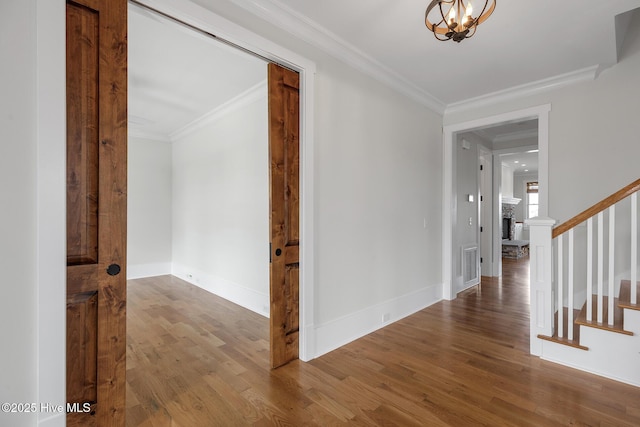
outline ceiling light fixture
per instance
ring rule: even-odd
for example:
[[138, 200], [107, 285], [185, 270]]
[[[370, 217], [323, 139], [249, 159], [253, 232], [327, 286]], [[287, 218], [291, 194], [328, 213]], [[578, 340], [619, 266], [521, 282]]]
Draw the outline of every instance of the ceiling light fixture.
[[[452, 40], [459, 43], [466, 38], [472, 37], [475, 33], [478, 25], [486, 20], [493, 12], [495, 8], [497, 0], [484, 0], [484, 4], [479, 15], [474, 18], [472, 5], [470, 0], [433, 0], [426, 9], [425, 16], [425, 25], [433, 32], [436, 39], [443, 41]], [[460, 16], [460, 23], [456, 18]]]

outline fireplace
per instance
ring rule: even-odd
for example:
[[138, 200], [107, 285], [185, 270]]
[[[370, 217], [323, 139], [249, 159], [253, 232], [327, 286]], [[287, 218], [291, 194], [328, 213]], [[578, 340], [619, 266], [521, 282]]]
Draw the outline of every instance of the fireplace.
[[511, 240], [511, 235], [510, 235], [512, 223], [512, 218], [503, 217], [502, 220], [502, 239], [505, 240]]

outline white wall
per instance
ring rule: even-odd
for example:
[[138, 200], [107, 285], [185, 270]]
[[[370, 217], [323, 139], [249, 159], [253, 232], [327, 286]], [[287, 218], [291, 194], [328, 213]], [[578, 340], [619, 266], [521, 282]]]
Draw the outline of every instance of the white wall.
[[501, 194], [503, 198], [514, 198], [514, 174], [513, 170], [509, 165], [502, 163], [502, 173], [501, 175], [502, 179], [501, 190]]
[[[315, 313], [312, 326], [316, 333], [314, 357], [442, 298], [441, 210], [442, 190], [442, 117], [282, 31], [226, 2], [206, 0], [208, 7], [235, 22], [315, 62], [317, 66], [314, 113], [314, 171], [315, 199], [314, 295]], [[6, 241], [16, 244], [22, 255], [14, 278], [25, 286], [11, 291], [25, 304], [14, 304], [12, 323], [17, 327], [6, 339], [18, 346], [7, 357], [20, 356], [2, 384], [18, 398], [34, 400], [34, 363], [29, 356], [35, 354], [35, 310], [37, 306], [33, 273], [35, 243], [28, 243], [29, 224], [36, 209], [32, 185], [35, 174], [32, 156], [35, 113], [27, 95], [36, 89], [32, 74], [34, 57], [38, 51], [33, 41], [36, 31], [33, 19], [34, 0], [2, 4], [2, 20], [16, 25], [7, 25], [12, 45], [2, 45], [4, 56], [13, 58], [15, 51], [21, 53], [3, 71], [15, 70], [15, 75], [2, 81], [10, 82], [17, 105], [3, 118], [14, 122], [11, 136], [26, 135], [24, 145], [2, 148], [20, 153], [21, 164], [16, 176], [25, 178], [21, 183], [12, 178], [8, 195], [16, 197], [14, 205], [21, 212], [16, 224], [25, 226], [19, 237], [9, 232]], [[64, 63], [64, 36], [61, 44], [48, 29], [52, 26], [64, 28], [64, 2], [49, 1], [56, 13], [48, 15], [49, 20], [38, 21], [39, 36], [57, 41], [46, 53]], [[46, 314], [40, 325], [50, 322], [58, 336], [64, 336], [64, 303], [43, 301], [41, 308]], [[59, 249], [45, 260], [64, 265], [64, 238], [51, 240]], [[40, 371], [39, 378], [48, 377], [40, 391], [47, 387], [64, 390], [64, 381]], [[53, 349], [58, 373], [64, 369], [64, 338]], [[55, 88], [54, 101], [65, 100], [56, 90], [65, 83], [63, 78], [43, 86], [42, 93]], [[55, 286], [45, 287], [38, 282], [38, 292], [51, 288], [64, 293], [64, 280], [56, 279]], [[53, 212], [40, 208], [41, 215], [64, 213], [63, 195]], [[50, 194], [52, 185], [45, 183], [42, 189]], [[20, 13], [5, 13], [6, 8], [16, 8]], [[65, 163], [56, 158], [52, 166], [58, 167]], [[38, 352], [44, 357], [50, 352]]]
[[269, 210], [268, 143], [266, 85], [260, 97], [245, 107], [232, 111], [205, 127], [188, 134], [172, 144], [173, 185], [172, 257], [173, 271], [175, 275], [254, 311], [267, 315], [269, 311]]
[[170, 143], [148, 139], [130, 137], [128, 141], [128, 179], [127, 269], [128, 279], [161, 275], [171, 273], [172, 203], [172, 148]]
[[453, 124], [550, 103], [551, 107], [549, 129], [549, 216], [560, 221], [564, 221], [638, 178], [637, 160], [640, 156], [640, 122], [637, 118], [638, 104], [640, 93], [640, 18], [637, 12], [623, 47], [623, 54], [619, 63], [604, 71], [593, 81], [580, 83], [522, 98], [488, 105], [445, 115], [444, 124]]
[[[455, 204], [456, 218], [456, 244], [454, 248], [454, 272], [455, 288], [458, 293], [464, 289], [464, 284], [462, 260], [462, 251], [463, 247], [478, 245], [478, 191], [479, 187], [478, 178], [478, 147], [476, 142], [468, 141], [470, 149], [463, 148], [462, 138], [458, 137], [455, 144], [456, 180], [455, 192], [456, 196]], [[468, 201], [468, 195], [473, 196], [473, 202]]]
[[[391, 320], [407, 312], [392, 305], [417, 295], [422, 298], [415, 305], [431, 303], [420, 290], [441, 284], [441, 214], [442, 186], [441, 117], [255, 17], [224, 1], [198, 0], [212, 10], [316, 62], [317, 66], [315, 117], [316, 251], [315, 294], [317, 330], [338, 331], [332, 342], [318, 343], [318, 354], [381, 323], [377, 313], [389, 309]], [[44, 286], [46, 279], [33, 277], [37, 249], [33, 239], [35, 204], [35, 57], [40, 54], [33, 37], [56, 41], [54, 48], [44, 50], [59, 60], [64, 57], [64, 36], [58, 44], [59, 35], [49, 29], [64, 27], [64, 2], [57, 0], [0, 2], [1, 35], [0, 46], [3, 58], [12, 58], [0, 68], [3, 79], [2, 141], [17, 141], [21, 144], [1, 143], [1, 159], [12, 159], [7, 168], [2, 167], [3, 194], [11, 202], [12, 210], [2, 212], [16, 226], [4, 233], [2, 248], [10, 247], [11, 264], [3, 279], [3, 320], [13, 328], [4, 338], [2, 381], [3, 398], [35, 400], [36, 280], [38, 292], [48, 289], [64, 290], [64, 281], [57, 278], [51, 286]], [[446, 125], [548, 103], [552, 104], [550, 131], [550, 216], [563, 220], [637, 178], [640, 126], [636, 108], [640, 93], [640, 22], [636, 19], [630, 26], [635, 33], [623, 51], [622, 62], [590, 82], [444, 116]], [[43, 323], [56, 325], [55, 332], [64, 338], [63, 303], [43, 300], [38, 331], [44, 335]], [[60, 103], [59, 87], [65, 83], [63, 78], [40, 87], [39, 103], [48, 95]], [[38, 261], [64, 264], [64, 238], [50, 241], [58, 250]], [[34, 4], [54, 4], [55, 11], [35, 26]], [[53, 360], [59, 362], [57, 372], [64, 371], [63, 338], [54, 349]], [[53, 211], [40, 204], [37, 213], [45, 217], [65, 211], [60, 202]], [[62, 379], [41, 384], [39, 391], [49, 386], [64, 389]], [[56, 182], [41, 185], [43, 192], [57, 194]], [[11, 425], [33, 425], [33, 419], [25, 416]], [[64, 161], [48, 158], [47, 166], [59, 167]], [[38, 354], [52, 358], [52, 353], [40, 349]], [[574, 191], [576, 182], [584, 183], [583, 190]], [[6, 283], [21, 283], [21, 287], [7, 287]], [[364, 321], [351, 327], [353, 318]], [[41, 370], [39, 378], [52, 376]], [[51, 75], [59, 78], [56, 68]]]
[[[548, 215], [560, 223], [565, 221], [630, 183], [639, 178], [637, 160], [640, 156], [640, 122], [637, 118], [638, 102], [640, 95], [640, 13], [636, 12], [625, 41], [619, 63], [601, 73], [595, 80], [571, 85], [508, 101], [499, 101], [476, 108], [445, 114], [444, 123], [450, 125], [540, 105], [551, 104], [549, 119], [549, 198]], [[620, 209], [616, 233], [621, 238], [616, 239], [616, 278], [624, 277], [629, 268], [628, 249], [629, 231], [628, 210]], [[585, 227], [578, 227], [578, 242], [584, 242]], [[582, 262], [578, 255], [576, 271], [583, 275]], [[576, 283], [585, 283], [581, 276], [576, 278]], [[576, 286], [576, 293], [584, 290]]]
[[[37, 334], [37, 289], [36, 178], [37, 153], [36, 52], [36, 1], [0, 2], [0, 55], [3, 59], [0, 69], [1, 100], [0, 105], [0, 191], [2, 195], [2, 208], [0, 212], [0, 266], [2, 270], [0, 306], [0, 321], [2, 325], [2, 349], [0, 353], [0, 402], [37, 402], [37, 361], [36, 356]], [[36, 414], [14, 414], [1, 411], [0, 416], [0, 425], [23, 426], [36, 424]]]
[[[334, 331], [333, 326], [342, 325], [337, 337], [346, 339], [345, 331], [357, 336], [359, 332], [382, 326], [382, 314], [389, 312], [391, 321], [407, 313], [411, 304], [427, 305], [433, 302], [431, 291], [435, 289], [436, 299], [441, 299], [441, 232], [442, 162], [440, 116], [395, 93], [389, 89], [336, 61], [322, 57], [313, 57], [318, 61], [316, 127], [316, 265], [316, 322], [320, 330], [319, 347], [323, 347], [323, 330]], [[388, 307], [389, 301], [395, 301], [395, 307]]]
[[382, 326], [388, 321], [393, 321], [442, 298], [441, 210], [442, 190], [442, 116], [391, 90], [386, 86], [229, 2], [209, 0], [195, 0], [201, 5], [316, 63], [314, 134], [315, 241], [314, 320], [317, 353], [323, 353]]

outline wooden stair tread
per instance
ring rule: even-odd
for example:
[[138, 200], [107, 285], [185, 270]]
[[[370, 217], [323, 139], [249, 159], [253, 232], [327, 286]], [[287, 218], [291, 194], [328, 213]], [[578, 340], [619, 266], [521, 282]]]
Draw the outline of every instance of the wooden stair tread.
[[[554, 331], [556, 331], [553, 336], [539, 335], [538, 338], [549, 341], [568, 346], [578, 349], [588, 351], [588, 347], [580, 345], [580, 326], [574, 321], [573, 327], [573, 335], [574, 339], [570, 340], [565, 336], [561, 338], [558, 335], [558, 317], [556, 311], [554, 318]], [[564, 307], [564, 313], [563, 322], [565, 334], [566, 335], [568, 319], [568, 308]], [[573, 310], [574, 320], [579, 316], [579, 310]]]
[[597, 295], [592, 295], [591, 304], [592, 302], [592, 320], [588, 322], [586, 314], [587, 312], [587, 307], [586, 302], [575, 321], [576, 324], [627, 335], [633, 335], [633, 332], [624, 330], [623, 309], [619, 305], [619, 300], [614, 297], [614, 324], [610, 326], [607, 322], [608, 316], [608, 297], [603, 295], [603, 322], [601, 323], [597, 322]]
[[[632, 304], [631, 301], [631, 280], [622, 280], [620, 290], [618, 302], [618, 307], [630, 309], [635, 310], [640, 310], [640, 303]], [[639, 300], [640, 298], [640, 282], [637, 282], [636, 285], [638, 292]]]

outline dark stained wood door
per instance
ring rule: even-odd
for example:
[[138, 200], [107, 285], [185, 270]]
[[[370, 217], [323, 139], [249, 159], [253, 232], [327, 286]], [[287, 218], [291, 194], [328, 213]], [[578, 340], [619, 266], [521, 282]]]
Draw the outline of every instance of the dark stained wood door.
[[271, 253], [270, 276], [270, 323], [271, 367], [275, 368], [298, 358], [299, 334], [299, 196], [299, 74], [274, 64], [268, 64], [269, 136], [270, 178], [270, 231]]
[[82, 411], [67, 413], [67, 425], [125, 426], [126, 325], [126, 213], [127, 103], [127, 4], [126, 0], [80, 0], [67, 2], [67, 281], [67, 401]]

